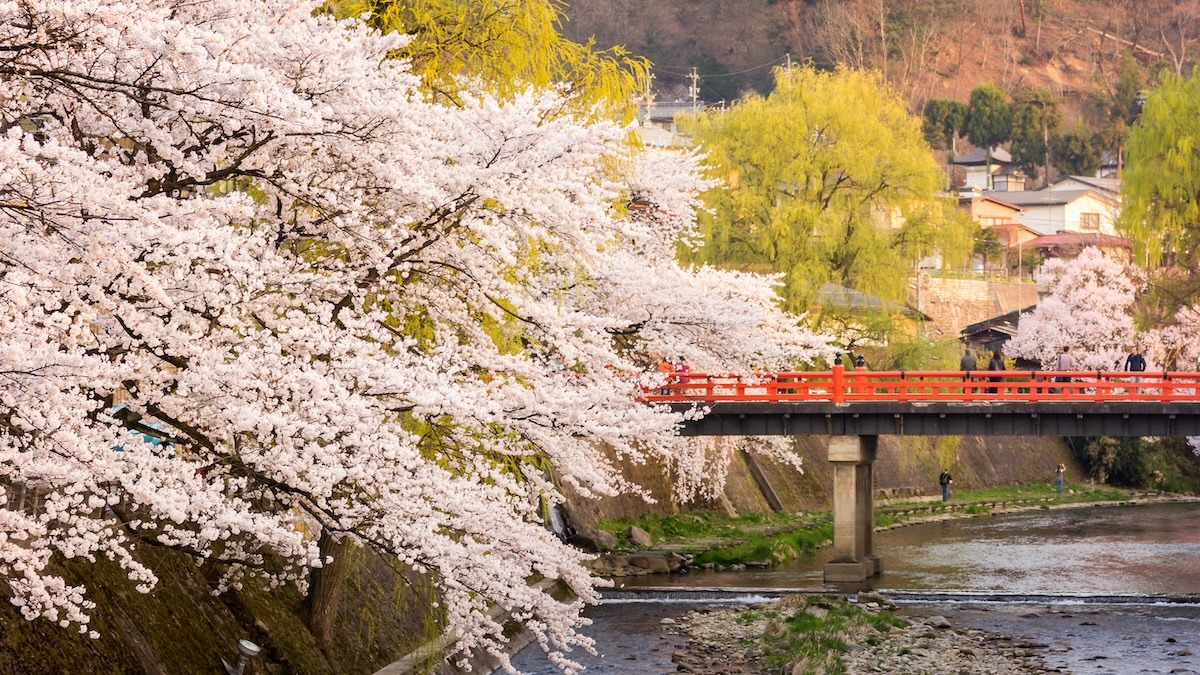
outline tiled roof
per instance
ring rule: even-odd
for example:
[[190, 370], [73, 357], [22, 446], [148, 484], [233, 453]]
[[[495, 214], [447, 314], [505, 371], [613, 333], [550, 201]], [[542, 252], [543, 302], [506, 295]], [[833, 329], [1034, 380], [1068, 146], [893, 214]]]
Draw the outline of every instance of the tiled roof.
[[1054, 235], [1044, 235], [1031, 240], [1024, 245], [1031, 247], [1047, 249], [1061, 247], [1079, 247], [1094, 246], [1106, 248], [1132, 248], [1133, 243], [1128, 239], [1121, 237], [1099, 233], [1062, 232]]
[[[983, 148], [977, 148], [967, 153], [954, 159], [953, 163], [957, 165], [984, 165], [987, 163], [986, 150]], [[1012, 158], [1009, 152], [1001, 148], [995, 147], [992, 150], [992, 164], [1008, 164], [1012, 162]]]
[[1008, 202], [1022, 207], [1059, 205], [1070, 203], [1086, 195], [1091, 194], [1110, 202], [1115, 202], [1113, 196], [1100, 189], [1082, 188], [1080, 189], [1072, 189], [1025, 191], [1012, 191], [988, 192], [986, 196], [1000, 198]]

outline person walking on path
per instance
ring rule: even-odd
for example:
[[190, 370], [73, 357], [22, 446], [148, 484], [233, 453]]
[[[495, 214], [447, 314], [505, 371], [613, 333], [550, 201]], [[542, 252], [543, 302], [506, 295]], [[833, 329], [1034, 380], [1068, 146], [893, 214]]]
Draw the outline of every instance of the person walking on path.
[[1059, 463], [1056, 469], [1055, 476], [1056, 492], [1059, 498], [1062, 496], [1064, 485], [1066, 467], [1064, 463]]
[[939, 476], [939, 482], [942, 492], [942, 498], [943, 502], [948, 501], [950, 497], [950, 486], [952, 482], [952, 477], [948, 469], [944, 469]]

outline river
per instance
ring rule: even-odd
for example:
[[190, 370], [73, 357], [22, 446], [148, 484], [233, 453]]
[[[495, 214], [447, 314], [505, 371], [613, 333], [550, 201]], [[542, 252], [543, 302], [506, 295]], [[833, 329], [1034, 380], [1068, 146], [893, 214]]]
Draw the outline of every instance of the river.
[[[912, 526], [875, 534], [875, 549], [883, 558], [885, 572], [861, 588], [877, 590], [901, 604], [901, 613], [942, 614], [953, 623], [1036, 640], [1049, 646], [1043, 654], [1048, 666], [1078, 673], [1200, 672], [1200, 633], [1200, 504], [1185, 503], [1119, 507], [1096, 507], [1043, 510], [990, 517], [951, 520]], [[675, 672], [669, 656], [682, 645], [659, 626], [661, 619], [713, 602], [697, 589], [734, 589], [725, 602], [747, 605], [786, 589], [825, 590], [821, 570], [831, 552], [826, 550], [788, 565], [766, 570], [698, 573], [619, 580], [602, 605], [588, 612], [595, 622], [587, 631], [596, 638], [602, 656], [586, 660], [590, 672], [643, 674]], [[534, 648], [522, 651], [513, 663], [524, 672], [539, 674], [556, 672]]]

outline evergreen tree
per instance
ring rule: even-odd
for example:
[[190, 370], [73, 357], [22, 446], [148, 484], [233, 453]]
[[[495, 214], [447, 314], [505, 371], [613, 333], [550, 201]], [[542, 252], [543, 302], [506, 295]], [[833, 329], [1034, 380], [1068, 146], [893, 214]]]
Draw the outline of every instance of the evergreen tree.
[[1043, 88], [1019, 93], [1014, 97], [1012, 121], [1012, 158], [1033, 178], [1039, 177], [1039, 166], [1049, 167], [1049, 137], [1058, 133], [1062, 120], [1062, 116], [1057, 104], [1049, 91]]
[[970, 142], [977, 147], [985, 148], [987, 159], [987, 168], [990, 176], [992, 152], [993, 147], [1010, 139], [1012, 132], [1012, 110], [1006, 99], [1005, 92], [996, 84], [985, 84], [974, 89], [971, 93], [963, 129], [964, 133]]
[[947, 99], [929, 99], [924, 108], [924, 116], [923, 131], [926, 139], [934, 149], [955, 150], [954, 143], [957, 138], [962, 132], [968, 109], [966, 105], [958, 101]]
[[1052, 138], [1051, 151], [1054, 166], [1064, 175], [1094, 175], [1101, 165], [1103, 141], [1086, 127], [1081, 126]]

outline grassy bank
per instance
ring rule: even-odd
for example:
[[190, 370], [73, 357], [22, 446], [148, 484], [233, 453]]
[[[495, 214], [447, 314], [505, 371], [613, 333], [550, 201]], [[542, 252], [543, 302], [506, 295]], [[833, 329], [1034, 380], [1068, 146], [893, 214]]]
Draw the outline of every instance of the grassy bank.
[[[630, 550], [634, 548], [624, 535], [631, 525], [639, 527], [652, 534], [655, 549], [672, 550], [694, 554], [696, 564], [712, 563], [722, 565], [755, 563], [779, 564], [829, 544], [832, 539], [832, 515], [828, 512], [751, 514], [734, 518], [711, 512], [704, 511], [668, 516], [644, 516], [635, 520], [603, 520], [596, 526], [617, 535], [620, 549]], [[1127, 501], [1132, 497], [1130, 491], [1107, 487], [1072, 486], [1059, 497], [1049, 483], [955, 491], [950, 502], [919, 500], [894, 502], [877, 505], [874, 526], [884, 528], [941, 517], [987, 515], [998, 510], [1048, 507], [1076, 503], [1101, 503]]]

